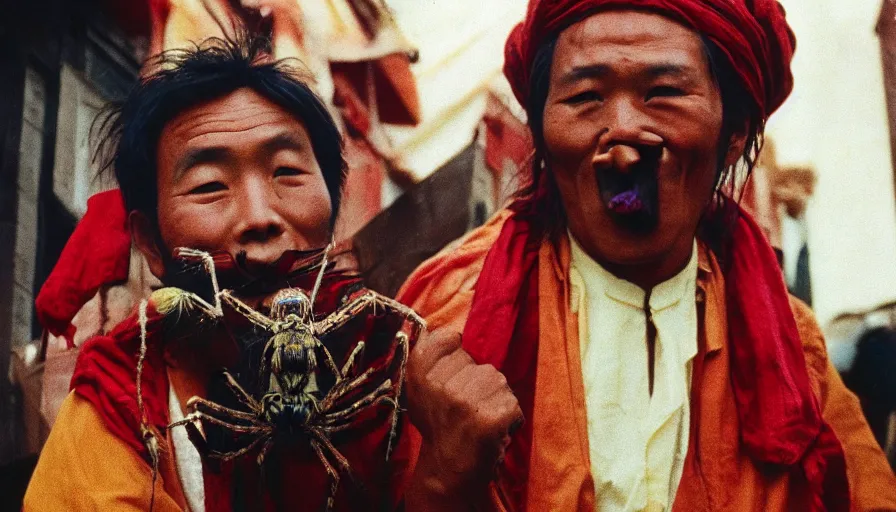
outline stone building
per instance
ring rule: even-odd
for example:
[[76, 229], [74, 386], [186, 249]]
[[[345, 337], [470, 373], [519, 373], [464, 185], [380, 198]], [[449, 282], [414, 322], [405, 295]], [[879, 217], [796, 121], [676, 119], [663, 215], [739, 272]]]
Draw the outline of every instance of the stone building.
[[[43, 332], [34, 315], [34, 297], [53, 267], [84, 209], [89, 196], [109, 184], [92, 170], [90, 136], [94, 118], [107, 102], [122, 98], [134, 80], [145, 52], [145, 43], [128, 35], [117, 19], [95, 0], [41, 0], [6, 3], [0, 22], [0, 215], [0, 377], [0, 439], [0, 493], [5, 504], [12, 504], [23, 491], [50, 423], [40, 411], [55, 411], [57, 407], [41, 392], [47, 385], [43, 376], [66, 373], [44, 369], [59, 365], [72, 366], [73, 357], [42, 361], [38, 341]], [[142, 282], [137, 278], [129, 285], [106, 290], [78, 315], [75, 323], [92, 326], [79, 332], [79, 340], [97, 332], [114, 319], [107, 316], [109, 302], [128, 304]], [[64, 376], [48, 385], [64, 393], [69, 384]], [[139, 277], [143, 267], [134, 264], [135, 277]]]

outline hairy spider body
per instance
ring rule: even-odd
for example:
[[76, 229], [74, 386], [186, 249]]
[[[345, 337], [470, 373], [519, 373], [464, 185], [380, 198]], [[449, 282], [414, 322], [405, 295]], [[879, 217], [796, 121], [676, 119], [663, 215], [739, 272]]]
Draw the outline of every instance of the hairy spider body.
[[261, 405], [264, 412], [265, 419], [270, 425], [275, 425], [278, 433], [291, 437], [298, 433], [304, 432], [307, 426], [312, 422], [314, 414], [317, 413], [317, 401], [311, 394], [304, 394], [297, 396], [285, 396], [277, 392], [271, 392], [264, 395], [261, 401]]
[[[200, 312], [204, 319], [222, 320], [225, 306], [245, 318], [268, 335], [259, 367], [259, 382], [266, 388], [260, 399], [253, 396], [226, 370], [222, 371], [225, 381], [245, 410], [233, 409], [194, 395], [187, 403], [188, 413], [183, 420], [171, 424], [168, 428], [184, 426], [195, 430], [197, 422], [218, 426], [251, 440], [243, 448], [226, 452], [210, 451], [205, 455], [226, 461], [257, 451], [257, 463], [261, 465], [270, 449], [278, 442], [307, 442], [328, 473], [331, 484], [326, 504], [327, 511], [332, 509], [341, 474], [351, 474], [349, 462], [331, 442], [332, 434], [351, 429], [362, 413], [383, 404], [392, 408], [392, 414], [386, 454], [388, 460], [397, 434], [400, 394], [403, 386], [410, 341], [407, 333], [400, 331], [395, 335], [393, 349], [377, 366], [361, 371], [356, 366], [365, 348], [365, 341], [357, 341], [340, 369], [321, 339], [338, 330], [354, 318], [375, 312], [377, 306], [410, 320], [413, 337], [426, 325], [414, 311], [395, 301], [368, 290], [345, 303], [323, 319], [315, 321], [313, 305], [326, 265], [326, 252], [311, 296], [301, 289], [289, 288], [278, 291], [272, 300], [269, 316], [262, 314], [232, 295], [229, 290], [219, 290], [212, 257], [206, 253], [180, 248], [178, 256], [202, 261], [211, 278], [214, 292], [214, 305], [187, 291], [167, 289], [162, 296], [172, 306], [159, 311]], [[323, 370], [332, 376], [332, 385], [325, 391], [318, 389], [316, 377]], [[398, 364], [398, 379], [387, 378], [377, 381], [383, 373], [387, 373]]]
[[320, 342], [311, 331], [302, 329], [294, 331], [283, 331], [271, 337], [268, 343], [265, 358], [270, 361], [272, 373], [281, 381], [281, 385], [286, 392], [297, 392], [303, 388], [308, 373], [316, 371], [317, 367], [316, 351], [320, 346]]

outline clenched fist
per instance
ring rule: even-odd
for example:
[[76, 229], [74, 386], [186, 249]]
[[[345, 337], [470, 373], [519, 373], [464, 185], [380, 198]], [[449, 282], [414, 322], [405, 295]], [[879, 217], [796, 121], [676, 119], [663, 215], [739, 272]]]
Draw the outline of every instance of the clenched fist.
[[411, 354], [408, 365], [407, 388], [410, 420], [421, 433], [423, 440], [418, 469], [427, 473], [430, 486], [434, 482], [441, 492], [452, 495], [477, 493], [485, 490], [493, 478], [497, 464], [502, 460], [512, 432], [523, 420], [522, 411], [504, 376], [491, 365], [478, 365], [461, 347], [461, 334], [444, 331], [434, 331], [421, 338]]

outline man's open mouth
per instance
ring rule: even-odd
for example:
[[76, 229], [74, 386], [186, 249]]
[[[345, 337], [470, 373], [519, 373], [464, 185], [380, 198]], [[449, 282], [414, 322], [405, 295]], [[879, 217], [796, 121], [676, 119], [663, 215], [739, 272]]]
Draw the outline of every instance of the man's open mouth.
[[656, 228], [659, 219], [658, 176], [659, 165], [662, 152], [662, 146], [635, 146], [640, 158], [625, 171], [613, 165], [595, 171], [601, 200], [613, 219], [622, 227], [638, 233], [647, 233]]

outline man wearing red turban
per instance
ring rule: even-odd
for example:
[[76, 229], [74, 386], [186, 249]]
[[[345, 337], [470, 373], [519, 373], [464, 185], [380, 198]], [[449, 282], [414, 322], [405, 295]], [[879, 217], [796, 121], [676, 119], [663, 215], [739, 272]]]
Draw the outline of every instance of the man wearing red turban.
[[759, 155], [765, 121], [784, 101], [794, 85], [789, 67], [796, 42], [775, 0], [530, 0], [526, 19], [509, 35], [504, 73], [526, 111], [535, 146], [531, 183], [513, 204], [454, 248], [423, 264], [402, 288], [398, 298], [425, 316], [434, 332], [416, 346], [409, 365], [410, 415], [421, 436], [413, 485], [406, 494], [409, 508], [458, 510], [474, 506], [502, 510], [896, 510], [896, 480], [870, 433], [858, 405], [828, 361], [820, 329], [808, 307], [788, 295], [772, 249], [753, 220], [731, 198]]

